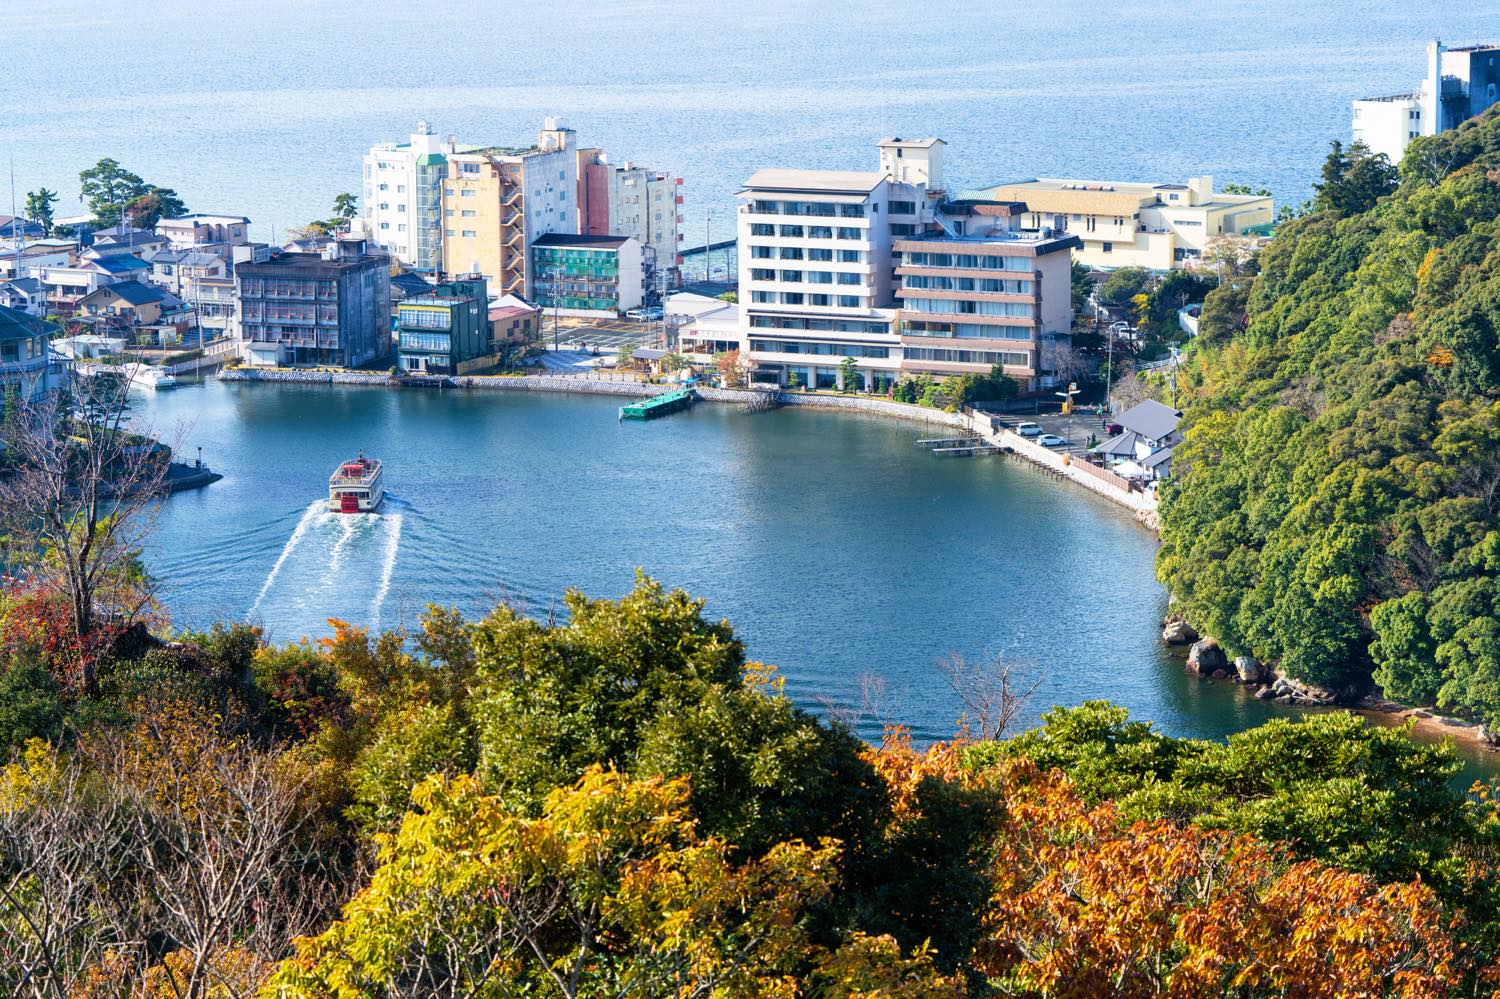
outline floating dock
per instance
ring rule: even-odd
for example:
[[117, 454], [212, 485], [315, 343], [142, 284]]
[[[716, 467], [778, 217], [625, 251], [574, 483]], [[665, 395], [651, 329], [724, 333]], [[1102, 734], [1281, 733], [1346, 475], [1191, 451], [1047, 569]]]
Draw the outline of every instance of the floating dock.
[[677, 412], [690, 407], [695, 400], [695, 395], [691, 389], [677, 389], [645, 400], [620, 407], [619, 412], [619, 420], [647, 420]]
[[976, 435], [970, 435], [962, 437], [920, 439], [916, 442], [918, 446], [930, 448], [935, 456], [966, 456], [989, 455], [1002, 453], [1002, 448]]

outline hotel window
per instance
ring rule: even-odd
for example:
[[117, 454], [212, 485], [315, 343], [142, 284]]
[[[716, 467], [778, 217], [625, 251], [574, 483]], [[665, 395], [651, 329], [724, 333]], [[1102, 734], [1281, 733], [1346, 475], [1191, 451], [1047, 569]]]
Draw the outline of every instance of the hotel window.
[[772, 304], [775, 300], [775, 292], [755, 290], [751, 292], [752, 302], [763, 304]]
[[863, 218], [865, 215], [865, 209], [863, 205], [856, 205], [847, 204], [839, 206], [839, 216], [846, 218]]
[[782, 225], [780, 229], [780, 235], [783, 237], [793, 237], [800, 238], [804, 236], [804, 227], [799, 225]]
[[380, 227], [382, 230], [389, 229], [389, 222], [381, 222]]
[[833, 276], [831, 272], [819, 271], [808, 272], [807, 278], [808, 283], [821, 284], [831, 284], [833, 281]]
[[808, 297], [808, 304], [812, 306], [821, 306], [826, 307], [831, 304], [830, 296], [825, 294], [810, 294]]
[[916, 214], [916, 203], [912, 201], [893, 201], [889, 202], [888, 211], [891, 214], [911, 215]]
[[406, 232], [408, 227], [404, 224], [399, 224], [397, 228], [397, 232]]
[[774, 249], [768, 246], [752, 245], [751, 250], [752, 259], [771, 259], [774, 255]]
[[808, 238], [821, 239], [833, 239], [833, 231], [832, 227], [824, 226], [810, 226], [807, 231], [808, 233]]
[[378, 189], [383, 191], [388, 189], [388, 183], [382, 183], [378, 185]]
[[463, 238], [475, 238], [477, 234], [475, 230], [462, 230], [461, 234]]
[[862, 276], [856, 273], [839, 273], [837, 279], [837, 283], [841, 285], [860, 285]]
[[388, 210], [388, 203], [383, 202], [379, 204], [379, 210]]
[[804, 257], [802, 248], [798, 247], [781, 247], [779, 255], [782, 260], [802, 260]]
[[752, 280], [770, 281], [775, 279], [776, 272], [771, 269], [756, 268], [752, 270], [751, 274]]
[[398, 185], [396, 189], [397, 193], [405, 193], [405, 185]]
[[811, 248], [807, 250], [807, 259], [811, 261], [831, 262], [834, 259], [832, 250], [825, 248]]
[[782, 270], [780, 276], [780, 280], [784, 282], [793, 283], [802, 283], [803, 275], [802, 271], [792, 270]]
[[858, 296], [840, 295], [838, 298], [838, 303], [840, 307], [849, 308], [860, 308], [861, 301]]
[[847, 240], [856, 240], [862, 238], [861, 230], [857, 228], [839, 227], [837, 231], [837, 238]]
[[461, 163], [461, 169], [464, 174], [473, 174], [477, 175], [480, 171], [480, 165], [476, 163]]
[[802, 293], [784, 292], [781, 297], [782, 304], [791, 305], [800, 305], [804, 304], [804, 297]]
[[477, 211], [473, 210], [463, 210], [460, 217], [467, 218], [472, 218], [477, 217]]
[[753, 223], [750, 228], [752, 236], [768, 237], [775, 235], [775, 226], [767, 223]]
[[460, 192], [460, 196], [467, 198], [476, 196], [477, 192], [472, 189], [465, 189]]
[[854, 250], [842, 250], [838, 251], [838, 262], [851, 263], [857, 263], [862, 262], [863, 258], [862, 251]]

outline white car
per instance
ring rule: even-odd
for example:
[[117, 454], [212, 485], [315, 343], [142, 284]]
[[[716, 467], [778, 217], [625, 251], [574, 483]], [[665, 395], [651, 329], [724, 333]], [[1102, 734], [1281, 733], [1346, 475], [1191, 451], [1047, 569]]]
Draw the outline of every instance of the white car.
[[1042, 434], [1037, 439], [1037, 443], [1045, 447], [1051, 448], [1065, 446], [1069, 441], [1059, 436], [1051, 434]]
[[1024, 437], [1036, 437], [1042, 433], [1040, 426], [1032, 422], [1023, 422], [1016, 425], [1015, 432]]

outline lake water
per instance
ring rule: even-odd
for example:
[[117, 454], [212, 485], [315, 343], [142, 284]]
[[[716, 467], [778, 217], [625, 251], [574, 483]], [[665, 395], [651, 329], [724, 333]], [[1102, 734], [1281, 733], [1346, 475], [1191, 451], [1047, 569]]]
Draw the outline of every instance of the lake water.
[[[950, 735], [961, 710], [936, 665], [940, 657], [1006, 654], [1030, 662], [1044, 678], [1034, 708], [1109, 697], [1176, 734], [1220, 737], [1284, 710], [1260, 704], [1235, 685], [1192, 680], [1157, 641], [1164, 596], [1151, 575], [1155, 538], [1114, 505], [1008, 458], [942, 459], [914, 445], [923, 428], [849, 414], [787, 410], [751, 415], [711, 404], [646, 424], [617, 421], [618, 398], [231, 384], [210, 381], [140, 401], [135, 412], [192, 456], [198, 446], [224, 480], [167, 501], [146, 558], [176, 622], [187, 626], [249, 616], [281, 640], [328, 633], [327, 617], [386, 627], [411, 623], [429, 601], [480, 614], [502, 598], [544, 615], [570, 586], [613, 598], [630, 588], [636, 568], [709, 599], [709, 613], [730, 618], [754, 658], [780, 666], [792, 697], [811, 707], [859, 705], [863, 676], [878, 677], [886, 712], [925, 739]], [[361, 449], [383, 459], [389, 499], [379, 515], [342, 516], [323, 512], [328, 473]], [[863, 734], [879, 736], [874, 714]]]
[[61, 215], [76, 210], [77, 172], [105, 155], [182, 194], [191, 210], [249, 214], [260, 239], [328, 213], [335, 193], [359, 190], [360, 156], [374, 141], [404, 139], [419, 118], [468, 142], [530, 142], [544, 115], [563, 114], [584, 143], [685, 176], [687, 242], [701, 243], [709, 209], [714, 239], [728, 238], [737, 186], [761, 165], [871, 169], [881, 134], [945, 138], [949, 186], [960, 188], [1039, 175], [1180, 182], [1193, 173], [1270, 188], [1280, 202], [1307, 198], [1329, 139], [1348, 139], [1351, 98], [1410, 90], [1425, 73], [1425, 41], [1435, 34], [1451, 45], [1500, 40], [1500, 6], [1489, 2], [1242, 0], [1065, 0], [1041, 5], [1008, 0], [704, 3], [699, 0], [628, 0], [413, 6], [397, 0], [216, 0], [157, 0], [102, 4], [94, 0], [6, 0], [0, 10], [0, 147], [12, 159], [19, 192], [43, 185], [62, 191]]

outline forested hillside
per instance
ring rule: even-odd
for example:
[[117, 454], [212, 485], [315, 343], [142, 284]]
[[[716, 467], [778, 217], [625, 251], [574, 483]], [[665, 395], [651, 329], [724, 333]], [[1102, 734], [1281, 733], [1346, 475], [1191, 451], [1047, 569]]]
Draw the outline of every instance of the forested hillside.
[[1353, 692], [1377, 683], [1390, 697], [1468, 713], [1500, 727], [1500, 257], [1500, 114], [1492, 113], [1449, 133], [1417, 140], [1402, 163], [1399, 186], [1383, 160], [1335, 147], [1311, 212], [1281, 227], [1258, 261], [1258, 275], [1227, 281], [1207, 298], [1200, 340], [1183, 372], [1188, 430], [1173, 467], [1178, 480], [1164, 498], [1159, 574], [1189, 622], [1239, 652], [1252, 653], [1297, 679]]

